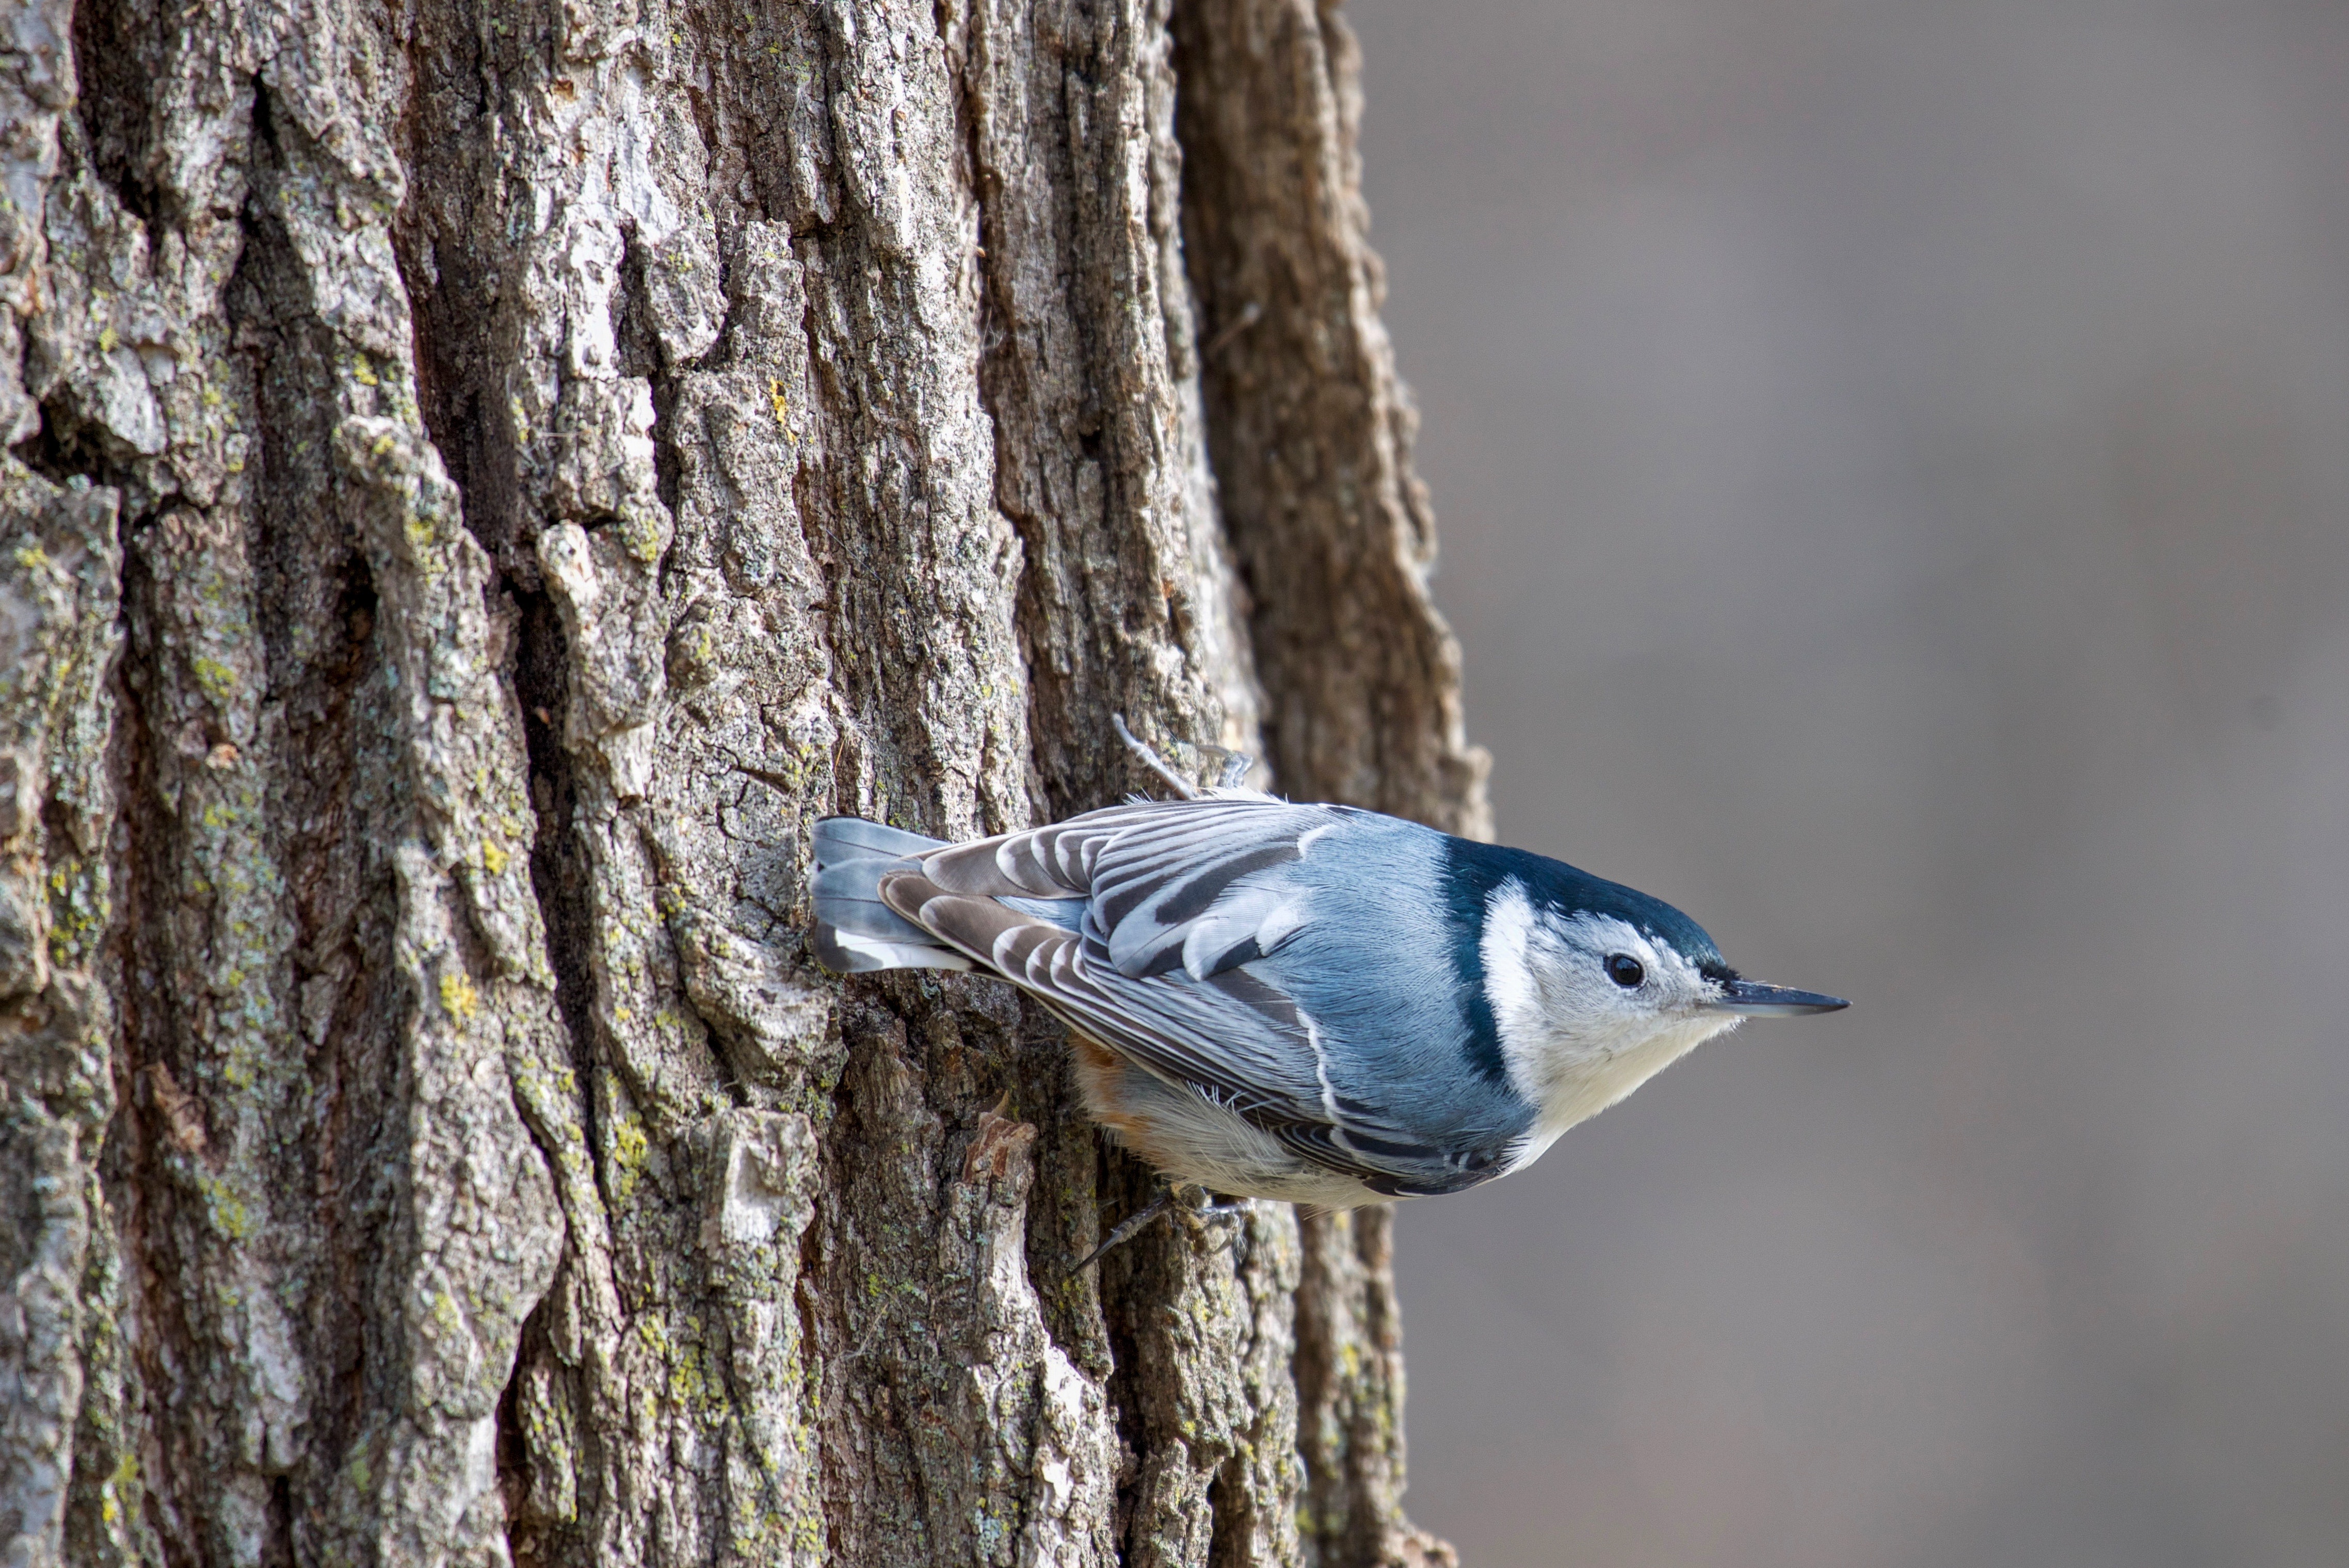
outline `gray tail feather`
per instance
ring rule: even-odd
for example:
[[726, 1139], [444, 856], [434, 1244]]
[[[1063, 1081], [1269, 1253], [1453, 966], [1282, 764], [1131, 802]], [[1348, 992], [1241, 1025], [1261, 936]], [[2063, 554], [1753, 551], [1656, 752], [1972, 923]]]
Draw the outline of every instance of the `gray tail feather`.
[[812, 886], [814, 914], [813, 948], [816, 958], [829, 969], [844, 974], [903, 968], [969, 969], [972, 963], [881, 903], [878, 888], [882, 874], [914, 855], [946, 846], [947, 842], [854, 817], [839, 816], [820, 820], [812, 833], [816, 873]]

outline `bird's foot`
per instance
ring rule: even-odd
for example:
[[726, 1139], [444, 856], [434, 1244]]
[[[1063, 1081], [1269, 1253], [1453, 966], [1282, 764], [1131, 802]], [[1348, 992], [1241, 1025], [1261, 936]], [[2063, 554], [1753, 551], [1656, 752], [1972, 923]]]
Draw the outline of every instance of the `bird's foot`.
[[[1198, 1187], [1169, 1187], [1145, 1206], [1114, 1226], [1106, 1237], [1070, 1272], [1079, 1274], [1113, 1249], [1134, 1237], [1164, 1216], [1178, 1215], [1194, 1226], [1244, 1219], [1252, 1211], [1252, 1200], [1220, 1199]], [[1244, 1224], [1235, 1235], [1236, 1265], [1244, 1262], [1247, 1233]], [[1198, 1202], [1182, 1201], [1184, 1192], [1198, 1193]]]
[[1216, 787], [1221, 789], [1235, 789], [1244, 787], [1256, 760], [1250, 755], [1216, 745], [1202, 745], [1201, 750], [1221, 756], [1225, 761]]
[[1073, 1274], [1081, 1273], [1108, 1253], [1133, 1237], [1169, 1212], [1174, 1205], [1175, 1194], [1172, 1188], [1163, 1191], [1151, 1202], [1113, 1227], [1106, 1237], [1070, 1271]]
[[1245, 1268], [1249, 1253], [1249, 1233], [1246, 1221], [1253, 1213], [1254, 1201], [1249, 1199], [1219, 1198], [1203, 1191], [1201, 1205], [1186, 1212], [1195, 1225], [1217, 1224], [1234, 1222], [1229, 1243], [1235, 1270]]

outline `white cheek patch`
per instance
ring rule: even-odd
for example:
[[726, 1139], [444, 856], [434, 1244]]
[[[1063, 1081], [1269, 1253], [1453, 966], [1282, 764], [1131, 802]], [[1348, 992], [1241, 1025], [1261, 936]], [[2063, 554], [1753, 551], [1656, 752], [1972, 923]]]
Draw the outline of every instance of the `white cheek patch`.
[[[1496, 889], [1488, 902], [1481, 948], [1486, 988], [1512, 1087], [1541, 1109], [1539, 1121], [1518, 1163], [1527, 1162], [1568, 1127], [1617, 1102], [1695, 1046], [1735, 1025], [1734, 1017], [1688, 1010], [1706, 989], [1702, 975], [1677, 953], [1658, 944], [1619, 918], [1585, 913], [1560, 924], [1537, 909], [1523, 884], [1512, 879]], [[1599, 974], [1599, 955], [1624, 952], [1639, 959], [1649, 973], [1649, 985], [1636, 990], [1619, 990]]]
[[1512, 1087], [1527, 1100], [1539, 1105], [1546, 1099], [1545, 1040], [1549, 1032], [1537, 966], [1557, 941], [1540, 919], [1522, 882], [1512, 877], [1500, 884], [1489, 897], [1480, 946], [1486, 995], [1495, 1016], [1502, 1052]]

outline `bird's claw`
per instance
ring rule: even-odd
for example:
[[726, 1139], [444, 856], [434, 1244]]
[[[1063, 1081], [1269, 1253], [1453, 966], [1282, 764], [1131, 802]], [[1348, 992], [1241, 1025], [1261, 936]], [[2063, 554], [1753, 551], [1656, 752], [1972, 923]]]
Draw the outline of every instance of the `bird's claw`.
[[[1070, 1273], [1081, 1274], [1112, 1250], [1134, 1237], [1162, 1217], [1176, 1213], [1193, 1224], [1214, 1223], [1244, 1219], [1253, 1211], [1251, 1199], [1219, 1199], [1199, 1188], [1203, 1202], [1194, 1204], [1177, 1202], [1182, 1189], [1169, 1187], [1145, 1206], [1120, 1222]], [[1244, 1261], [1247, 1233], [1244, 1225], [1234, 1237], [1236, 1265]]]
[[1150, 1203], [1112, 1228], [1107, 1236], [1073, 1267], [1071, 1274], [1081, 1274], [1109, 1252], [1130, 1239], [1167, 1212], [1173, 1204], [1174, 1192], [1172, 1189], [1163, 1191]]

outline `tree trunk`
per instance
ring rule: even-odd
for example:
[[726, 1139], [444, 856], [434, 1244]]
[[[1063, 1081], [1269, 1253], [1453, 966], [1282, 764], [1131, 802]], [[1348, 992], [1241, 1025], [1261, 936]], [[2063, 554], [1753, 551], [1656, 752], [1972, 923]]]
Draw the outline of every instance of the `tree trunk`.
[[1356, 192], [1352, 46], [1333, 12], [1297, 1], [1012, 0], [843, 0], [745, 9], [678, 2], [16, 0], [0, 43], [0, 425], [7, 438], [0, 579], [0, 1533], [12, 1563], [1415, 1563], [1450, 1559], [1400, 1513], [1402, 1367], [1382, 1210], [1311, 1220], [1261, 1203], [1241, 1235], [1167, 1225], [1075, 1276], [1070, 1266], [1152, 1187], [1075, 1109], [1058, 1028], [999, 982], [907, 974], [843, 985], [806, 958], [807, 825], [838, 810], [959, 837], [1078, 811], [1148, 786], [1110, 736], [1117, 711], [1194, 767], [1212, 744], [1266, 754], [1274, 788], [1481, 829], [1480, 761], [1460, 740], [1454, 649], [1423, 592], [1431, 545]]

